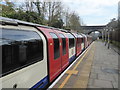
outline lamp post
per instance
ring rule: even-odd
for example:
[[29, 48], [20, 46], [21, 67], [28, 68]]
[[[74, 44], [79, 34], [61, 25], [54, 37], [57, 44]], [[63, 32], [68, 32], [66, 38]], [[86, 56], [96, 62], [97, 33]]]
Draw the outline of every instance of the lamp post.
[[109, 33], [110, 35], [110, 30], [108, 28], [108, 50], [110, 46], [110, 36]]
[[[112, 35], [111, 35], [111, 41], [110, 41], [110, 32], [112, 32], [113, 30], [112, 27], [109, 27], [109, 29], [108, 29], [108, 50], [110, 48], [110, 42], [112, 42]], [[112, 33], [111, 34], [112, 34]]]
[[104, 31], [102, 31], [102, 41], [104, 41]]
[[105, 29], [105, 47], [107, 43], [107, 29]]

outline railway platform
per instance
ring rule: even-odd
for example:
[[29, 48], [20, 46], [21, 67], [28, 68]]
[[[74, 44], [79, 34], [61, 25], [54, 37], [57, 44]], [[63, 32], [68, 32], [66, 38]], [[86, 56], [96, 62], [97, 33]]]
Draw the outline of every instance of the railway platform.
[[74, 64], [65, 71], [63, 75], [59, 76], [62, 78], [55, 79], [57, 80], [48, 88], [118, 88], [118, 77], [119, 73], [118, 68], [118, 58], [119, 54], [114, 51], [113, 49], [109, 49], [105, 46], [103, 42], [99, 41], [94, 41], [83, 54], [74, 62], [73, 62]]

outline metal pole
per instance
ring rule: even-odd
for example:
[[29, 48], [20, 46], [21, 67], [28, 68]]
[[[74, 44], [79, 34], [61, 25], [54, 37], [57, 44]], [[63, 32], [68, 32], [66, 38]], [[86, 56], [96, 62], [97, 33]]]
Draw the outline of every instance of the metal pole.
[[105, 31], [105, 45], [106, 47], [107, 42], [106, 35], [107, 37], [106, 33], [106, 29]]
[[102, 41], [104, 41], [103, 34], [103, 30], [102, 33]]
[[110, 41], [109, 38], [110, 38], [109, 35], [110, 37], [109, 33], [109, 29], [108, 32], [108, 50], [110, 46]]

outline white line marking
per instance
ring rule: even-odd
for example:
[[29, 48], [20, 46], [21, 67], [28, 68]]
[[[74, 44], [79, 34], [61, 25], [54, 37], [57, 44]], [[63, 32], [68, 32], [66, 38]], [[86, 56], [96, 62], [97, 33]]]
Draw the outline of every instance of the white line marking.
[[82, 54], [78, 57], [77, 57], [75, 61], [62, 73], [52, 84], [48, 87], [48, 89], [52, 88], [62, 77], [66, 72], [69, 68], [70, 69], [71, 66], [78, 60], [79, 60], [79, 59], [91, 46], [94, 42], [88, 47], [87, 48], [83, 53], [82, 51]]

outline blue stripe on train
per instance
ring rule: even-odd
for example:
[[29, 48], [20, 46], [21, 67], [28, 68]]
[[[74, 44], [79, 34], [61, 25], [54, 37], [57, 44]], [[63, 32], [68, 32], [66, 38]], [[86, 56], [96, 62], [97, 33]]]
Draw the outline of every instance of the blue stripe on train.
[[48, 76], [47, 76], [41, 80], [31, 88], [29, 89], [32, 90], [36, 88], [44, 88], [48, 83]]
[[76, 56], [74, 54], [70, 59], [69, 57], [69, 62], [71, 63], [74, 59], [75, 61]]

